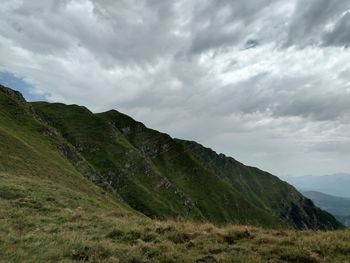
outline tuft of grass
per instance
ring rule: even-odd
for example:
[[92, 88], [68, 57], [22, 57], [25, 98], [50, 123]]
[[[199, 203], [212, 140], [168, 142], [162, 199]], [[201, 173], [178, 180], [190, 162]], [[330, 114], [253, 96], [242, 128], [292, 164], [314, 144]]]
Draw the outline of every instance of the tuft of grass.
[[0, 186], [0, 198], [4, 199], [13, 200], [18, 199], [22, 197], [23, 197], [23, 191], [20, 189], [16, 187], [11, 187], [13, 188], [6, 186]]

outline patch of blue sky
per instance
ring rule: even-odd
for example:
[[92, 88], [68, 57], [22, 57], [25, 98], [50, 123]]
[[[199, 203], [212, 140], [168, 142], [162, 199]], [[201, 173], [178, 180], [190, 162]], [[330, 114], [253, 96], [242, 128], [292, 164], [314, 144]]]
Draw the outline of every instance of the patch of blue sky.
[[32, 91], [33, 89], [32, 85], [31, 85], [21, 78], [16, 77], [15, 75], [9, 72], [0, 72], [0, 84], [2, 85], [18, 91], [20, 91], [27, 101], [40, 101], [45, 100], [45, 96], [43, 95], [37, 94]]

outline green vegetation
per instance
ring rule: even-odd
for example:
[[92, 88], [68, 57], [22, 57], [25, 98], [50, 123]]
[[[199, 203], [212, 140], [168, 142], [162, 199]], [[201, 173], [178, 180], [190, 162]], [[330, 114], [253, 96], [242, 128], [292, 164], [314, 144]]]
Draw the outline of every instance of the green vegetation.
[[350, 256], [350, 231], [320, 232], [306, 231], [300, 232], [282, 229], [278, 230], [270, 230], [248, 226], [236, 226], [218, 227], [211, 224], [203, 224], [177, 221], [160, 221], [152, 220], [128, 211], [106, 200], [96, 200], [94, 196], [66, 189], [66, 187], [33, 177], [17, 176], [0, 173], [0, 262], [93, 262], [282, 262], [346, 262]]
[[[246, 166], [232, 158], [222, 154], [218, 154], [212, 150], [201, 145], [195, 142], [180, 140], [176, 140], [180, 143], [184, 145], [186, 149], [196, 156], [207, 168], [211, 170], [222, 179], [228, 183], [240, 193], [245, 199], [249, 200], [258, 207], [285, 219], [290, 225], [296, 228], [302, 229], [306, 226], [315, 229], [321, 228], [332, 229], [334, 222], [334, 217], [314, 207], [313, 203], [302, 195], [293, 187], [282, 181], [275, 176], [256, 168]], [[314, 221], [313, 218], [323, 218], [319, 221]]]
[[[169, 135], [150, 129], [126, 115], [114, 110], [98, 114], [94, 114], [85, 108], [74, 105], [54, 104], [42, 102], [32, 104], [38, 114], [50, 125], [59, 131], [66, 140], [102, 175], [130, 206], [148, 216], [155, 218], [185, 218], [195, 220], [212, 222], [221, 224], [230, 223], [239, 223], [266, 226], [279, 226], [288, 225], [302, 229], [333, 229], [341, 226], [332, 216], [318, 209], [293, 188], [275, 177], [269, 174], [254, 168], [249, 168], [241, 164], [238, 170], [235, 166], [219, 168], [208, 166], [208, 158], [215, 160], [216, 156], [207, 155], [207, 159], [200, 157], [194, 149], [189, 148], [184, 142], [172, 139]], [[247, 179], [241, 180], [242, 172]], [[222, 171], [229, 174], [225, 176], [221, 175]], [[315, 221], [314, 218], [323, 218]]]
[[[185, 142], [174, 140], [169, 136], [147, 128], [129, 117], [115, 111], [99, 114], [93, 114], [85, 108], [74, 105], [39, 103], [27, 104], [19, 93], [0, 86], [0, 262], [75, 262], [79, 261], [96, 262], [345, 262], [350, 255], [350, 233], [344, 230], [331, 232], [294, 231], [289, 228], [328, 229], [342, 228], [340, 224], [328, 214], [316, 208], [292, 188], [266, 173], [241, 165], [239, 170], [231, 170], [224, 176], [220, 165], [212, 166]], [[278, 198], [283, 198], [283, 204], [292, 212], [284, 214], [289, 218], [283, 218]], [[249, 171], [249, 179], [239, 181], [235, 177], [238, 172]], [[275, 182], [279, 189], [271, 189], [270, 182]], [[246, 226], [231, 226], [232, 222]], [[300, 221], [304, 223], [301, 227], [296, 224]]]

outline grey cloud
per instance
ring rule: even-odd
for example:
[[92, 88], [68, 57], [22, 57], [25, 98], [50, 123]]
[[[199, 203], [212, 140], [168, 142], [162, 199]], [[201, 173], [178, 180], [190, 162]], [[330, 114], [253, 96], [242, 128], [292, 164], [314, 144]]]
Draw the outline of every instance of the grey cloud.
[[152, 63], [159, 57], [171, 55], [183, 47], [181, 36], [177, 36], [174, 32], [178, 27], [176, 17], [182, 14], [177, 13], [175, 1], [143, 1], [140, 6], [130, 1], [107, 1], [103, 0], [89, 1], [54, 1], [39, 0], [30, 2], [24, 1], [10, 13], [1, 13], [4, 18], [0, 32], [35, 53], [50, 53], [67, 52], [73, 48], [85, 48], [92, 52], [101, 63], [111, 67], [115, 63]]
[[326, 153], [330, 153], [345, 154], [350, 155], [350, 142], [348, 141], [327, 141], [317, 144], [314, 145], [309, 148], [310, 151], [322, 152]]
[[[349, 10], [350, 6], [350, 0], [309, 0], [311, 1], [298, 0], [295, 9], [292, 21], [289, 30], [288, 39], [285, 45], [287, 46], [296, 45], [302, 47], [308, 45], [318, 45], [322, 44], [323, 39], [326, 35], [331, 34], [327, 30], [327, 26], [337, 21], [345, 11]], [[332, 33], [337, 35], [337, 28], [335, 28]], [[326, 39], [326, 43], [331, 44]]]
[[326, 33], [323, 38], [323, 44], [326, 46], [340, 46], [349, 47], [350, 43], [350, 13], [347, 13], [341, 17], [334, 26], [334, 29], [331, 31]]
[[348, 121], [350, 117], [350, 95], [336, 94], [324, 94], [320, 96], [314, 95], [310, 97], [304, 97], [300, 94], [293, 98], [289, 98], [290, 102], [285, 105], [279, 105], [276, 111], [276, 116], [300, 116], [305, 118], [309, 118], [313, 120], [320, 121], [334, 121], [343, 119]]
[[[248, 80], [225, 88], [225, 92], [219, 93], [216, 95], [211, 93], [208, 99], [209, 108], [212, 114], [221, 115], [226, 115], [232, 112], [238, 112], [244, 114], [264, 113], [278, 118], [285, 117], [298, 117], [307, 119], [311, 121], [338, 121], [346, 123], [350, 120], [350, 93], [338, 91], [331, 92], [323, 90], [322, 85], [328, 85], [315, 82], [312, 87], [305, 87], [305, 83], [307, 83], [311, 80], [300, 78], [285, 78], [280, 81], [272, 77], [267, 71], [251, 78]], [[213, 109], [210, 109], [210, 105], [212, 105]]]
[[151, 63], [163, 57], [172, 56], [182, 49], [186, 48], [186, 36], [178, 35], [175, 32], [185, 30], [178, 23], [178, 18], [183, 15], [176, 5], [180, 5], [180, 2], [168, 1], [140, 1], [141, 5], [137, 6], [133, 1], [100, 1], [98, 0], [94, 2], [94, 12], [101, 21], [104, 21], [111, 31], [106, 34], [97, 45], [92, 41], [84, 41], [93, 52], [99, 54], [105, 61], [109, 56], [116, 59], [120, 62]]
[[[273, 1], [269, 0], [222, 1], [184, 0], [66, 0], [62, 1], [46, 0], [3, 0], [0, 9], [0, 71], [9, 71], [24, 79], [33, 86], [35, 91], [47, 94], [47, 100], [81, 104], [97, 112], [116, 108], [129, 114], [154, 128], [162, 130], [178, 137], [194, 139], [233, 156], [245, 162], [279, 173], [289, 169], [298, 172], [305, 168], [309, 172], [341, 167], [350, 169], [350, 165], [320, 150], [308, 151], [334, 141], [347, 142], [350, 98], [350, 77], [347, 64], [350, 59], [350, 53], [342, 48], [349, 41], [349, 14], [342, 15], [349, 6], [350, 0]], [[327, 165], [316, 165], [319, 161], [328, 159]], [[329, 23], [333, 23], [333, 27], [325, 28]], [[312, 165], [306, 166], [307, 158]]]
[[284, 79], [285, 83], [289, 83], [289, 92], [285, 92], [279, 87], [268, 81], [263, 90], [265, 92], [256, 93], [256, 91], [248, 91], [249, 97], [243, 96], [238, 98], [245, 103], [238, 108], [245, 113], [260, 112], [266, 112], [276, 117], [299, 117], [311, 120], [312, 121], [335, 121], [348, 122], [350, 119], [350, 93], [336, 92], [324, 92], [321, 87], [307, 88], [293, 88], [293, 83], [297, 83], [299, 81], [291, 79], [289, 80]]
[[66, 32], [64, 26], [68, 19], [65, 16], [64, 9], [68, 1], [58, 1], [49, 0], [47, 1], [34, 1], [30, 2], [26, 1], [20, 2], [18, 6], [13, 7], [12, 12], [8, 12], [6, 9], [4, 13], [0, 8], [1, 17], [5, 18], [1, 21], [0, 33], [13, 40], [27, 49], [36, 52], [49, 54], [50, 53], [58, 53], [68, 49], [74, 40], [73, 36]]
[[273, 1], [269, 0], [259, 1], [250, 0], [246, 1], [231, 1], [226, 0], [222, 1], [206, 1], [204, 5], [202, 1], [196, 1], [192, 24], [192, 42], [190, 51], [195, 54], [201, 53], [209, 49], [231, 46], [239, 44], [243, 44], [250, 40], [250, 34], [254, 34], [258, 26], [257, 23], [260, 24], [264, 21], [258, 20], [259, 15], [273, 9], [273, 6], [277, 6], [284, 3], [281, 1]]

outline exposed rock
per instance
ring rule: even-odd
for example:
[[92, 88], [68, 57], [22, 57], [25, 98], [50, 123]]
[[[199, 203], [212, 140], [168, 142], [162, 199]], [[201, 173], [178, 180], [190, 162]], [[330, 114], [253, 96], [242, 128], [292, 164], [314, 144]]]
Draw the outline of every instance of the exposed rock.
[[48, 128], [43, 131], [43, 135], [46, 137], [52, 137], [58, 134], [56, 130], [50, 127], [46, 127]]
[[131, 127], [125, 127], [121, 129], [122, 133], [125, 135], [130, 135], [131, 133]]
[[169, 189], [171, 186], [171, 182], [166, 178], [162, 178], [161, 180], [156, 187], [156, 189]]

